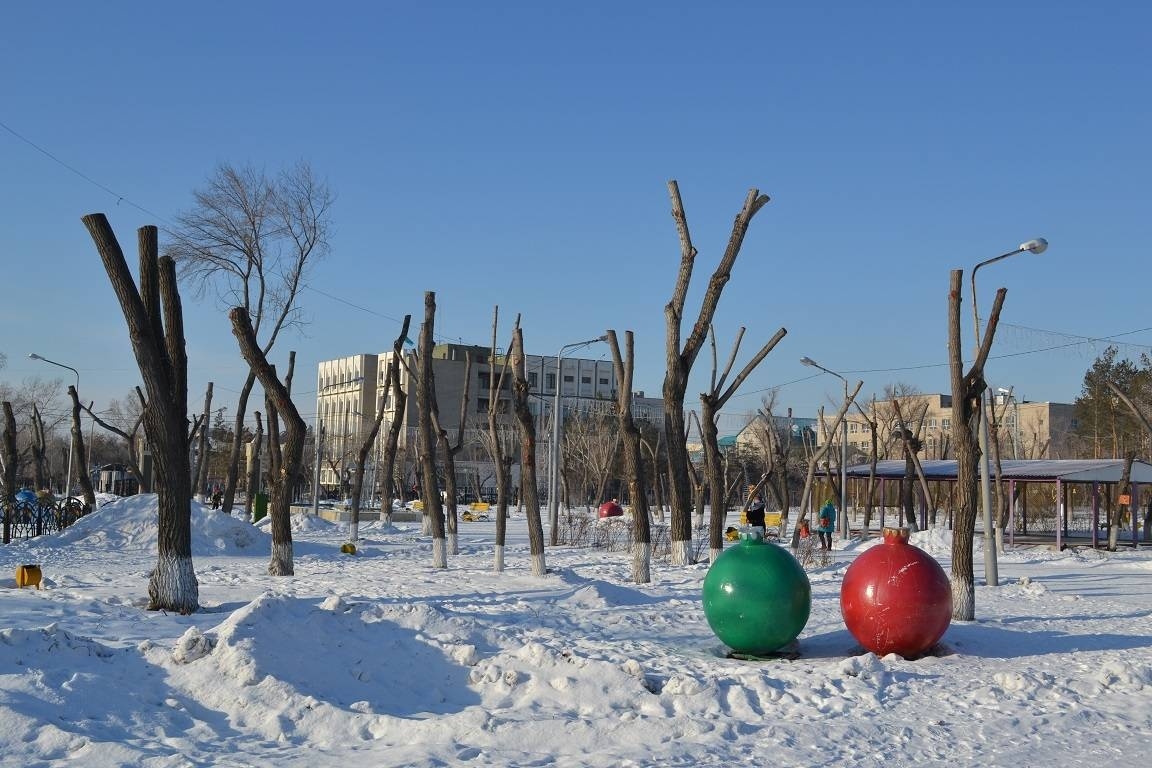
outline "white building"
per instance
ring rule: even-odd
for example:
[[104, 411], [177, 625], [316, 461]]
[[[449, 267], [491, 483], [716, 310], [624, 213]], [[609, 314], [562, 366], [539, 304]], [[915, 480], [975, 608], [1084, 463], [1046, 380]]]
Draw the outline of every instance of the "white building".
[[[375, 354], [360, 354], [322, 362], [318, 366], [316, 426], [322, 433], [321, 487], [331, 490], [348, 482], [355, 464], [357, 452], [369, 433], [379, 408], [384, 411], [379, 437], [370, 452], [366, 480], [374, 484], [374, 466], [384, 436], [396, 418], [402, 419], [397, 461], [398, 466], [414, 463], [416, 404], [414, 389], [410, 385], [409, 366], [414, 365], [412, 352], [404, 352], [408, 365], [400, 364], [400, 385], [407, 394], [404, 412], [398, 415], [395, 401], [385, 387], [389, 363], [395, 353], [391, 351]], [[492, 475], [488, 449], [488, 411], [496, 387], [497, 421], [508, 426], [505, 454], [514, 454], [520, 444], [512, 406], [512, 372], [509, 365], [500, 381], [505, 356], [495, 357], [495, 385], [489, 348], [445, 343], [433, 348], [433, 371], [440, 422], [454, 442], [459, 429], [466, 356], [471, 355], [471, 379], [465, 416], [465, 448], [457, 458], [458, 470], [468, 476], [457, 479], [462, 489], [468, 482], [481, 486], [491, 485]], [[547, 476], [553, 412], [559, 386], [559, 403], [562, 414], [614, 414], [617, 386], [611, 361], [579, 358], [563, 358], [558, 372], [556, 356], [526, 355], [525, 365], [530, 391], [529, 408], [537, 420], [537, 443], [542, 454], [537, 462], [542, 482]], [[663, 425], [663, 400], [636, 392], [632, 398], [634, 418]], [[513, 485], [518, 484], [518, 466], [513, 465]]]

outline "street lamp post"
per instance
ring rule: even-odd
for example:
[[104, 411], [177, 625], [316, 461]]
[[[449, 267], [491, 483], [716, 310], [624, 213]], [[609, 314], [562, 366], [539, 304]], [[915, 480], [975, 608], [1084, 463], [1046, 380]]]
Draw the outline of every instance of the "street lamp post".
[[[71, 497], [71, 484], [74, 455], [75, 436], [71, 429], [70, 431], [70, 437], [68, 467], [65, 485], [65, 497]], [[75, 388], [78, 396], [79, 390], [79, 372], [74, 368], [45, 358], [35, 353], [29, 353], [28, 358], [41, 361], [72, 371], [75, 374], [76, 380]]]
[[568, 344], [561, 347], [556, 356], [556, 375], [552, 419], [553, 417], [548, 494], [550, 533], [549, 531], [550, 546], [557, 546], [559, 533], [558, 504], [559, 457], [560, 453], [559, 447], [561, 415], [560, 410], [561, 385], [562, 381], [561, 370], [562, 357], [566, 351], [581, 348], [607, 340], [607, 336], [601, 336], [594, 339]]
[[[988, 424], [985, 395], [982, 391], [980, 398], [978, 440], [981, 457], [979, 465], [981, 492], [981, 505], [983, 522], [985, 578], [987, 586], [998, 586], [997, 548], [992, 513], [990, 478]], [[976, 349], [977, 353], [981, 344], [980, 322], [977, 305], [976, 274], [981, 267], [994, 263], [1023, 252], [1030, 252], [1038, 255], [1046, 250], [1048, 243], [1042, 237], [1022, 243], [1017, 249], [978, 263], [970, 275]]]
[[[841, 539], [848, 539], [849, 529], [847, 513], [847, 498], [846, 475], [847, 451], [847, 437], [848, 433], [847, 412], [842, 422], [842, 431], [841, 452], [840, 513], [839, 526]], [[838, 373], [820, 365], [808, 357], [801, 357], [801, 363], [810, 367], [815, 367], [824, 372], [841, 379], [844, 384], [844, 403], [848, 402], [848, 380]]]

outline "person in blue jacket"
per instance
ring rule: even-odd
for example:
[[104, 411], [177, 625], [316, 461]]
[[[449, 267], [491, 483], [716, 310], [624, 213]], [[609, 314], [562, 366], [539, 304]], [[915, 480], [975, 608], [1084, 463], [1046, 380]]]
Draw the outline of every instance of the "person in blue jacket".
[[835, 529], [836, 509], [833, 501], [828, 499], [818, 513], [817, 524], [816, 530], [819, 538], [822, 550], [832, 550], [832, 534]]

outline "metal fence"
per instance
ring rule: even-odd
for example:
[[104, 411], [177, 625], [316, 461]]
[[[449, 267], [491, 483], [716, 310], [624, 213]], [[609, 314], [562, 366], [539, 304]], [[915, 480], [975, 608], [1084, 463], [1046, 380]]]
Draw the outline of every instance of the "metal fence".
[[19, 539], [26, 539], [63, 530], [91, 511], [81, 498], [70, 497], [54, 503], [45, 503], [38, 501], [27, 501], [19, 500], [3, 506], [3, 535], [4, 543]]

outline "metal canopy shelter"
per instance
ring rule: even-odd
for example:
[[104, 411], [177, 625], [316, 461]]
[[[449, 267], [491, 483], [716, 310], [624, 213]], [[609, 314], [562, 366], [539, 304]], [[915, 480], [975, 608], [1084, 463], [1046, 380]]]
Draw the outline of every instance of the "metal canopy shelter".
[[[1092, 542], [1096, 545], [1099, 511], [1099, 486], [1118, 484], [1122, 477], [1125, 461], [1121, 459], [1095, 460], [1002, 460], [1000, 476], [1011, 487], [1010, 498], [1015, 498], [1015, 483], [1054, 483], [1057, 488], [1059, 522], [1054, 529], [1057, 547], [1063, 547], [1062, 538], [1068, 536], [1064, 491], [1073, 484], [1085, 484], [1092, 488], [1093, 513]], [[957, 480], [957, 460], [927, 460], [920, 463], [927, 481], [953, 482]], [[875, 468], [875, 477], [883, 481], [905, 478], [906, 464], [904, 460], [878, 461]], [[1138, 499], [1138, 486], [1152, 484], [1152, 464], [1134, 460], [1129, 478], [1133, 486], [1133, 498]], [[872, 472], [869, 464], [850, 466], [846, 473], [849, 478], [867, 478]], [[1132, 511], [1132, 540], [1134, 545], [1139, 539], [1136, 510]], [[1150, 538], [1147, 530], [1144, 539]]]
[[[1101, 460], [1009, 460], [1001, 462], [1001, 476], [1005, 479], [1038, 482], [1053, 482], [1058, 481], [1084, 483], [1116, 483], [1120, 481], [1125, 461], [1121, 459]], [[945, 481], [957, 479], [957, 460], [928, 460], [920, 462], [927, 480]], [[876, 477], [891, 478], [903, 478], [905, 474], [905, 460], [887, 460], [876, 462]], [[1134, 460], [1131, 473], [1131, 482], [1141, 484], [1152, 483], [1152, 464]], [[870, 466], [865, 464], [848, 467], [847, 474], [851, 477], [869, 477]]]

